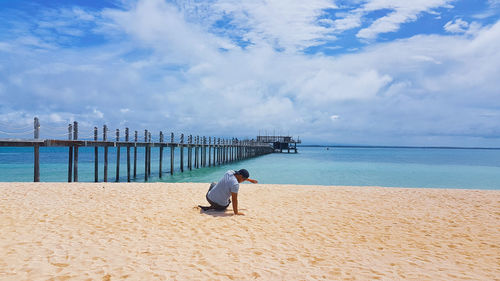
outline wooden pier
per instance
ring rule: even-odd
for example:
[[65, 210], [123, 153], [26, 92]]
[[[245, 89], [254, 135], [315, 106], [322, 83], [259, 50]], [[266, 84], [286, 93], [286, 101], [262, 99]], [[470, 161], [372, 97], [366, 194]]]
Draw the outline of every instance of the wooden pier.
[[[138, 148], [144, 149], [144, 181], [148, 181], [151, 174], [151, 148], [159, 148], [159, 167], [158, 176], [162, 179], [163, 171], [163, 159], [164, 149], [170, 149], [170, 175], [174, 174], [175, 149], [179, 149], [180, 160], [179, 165], [180, 172], [184, 172], [184, 167], [189, 170], [220, 165], [249, 158], [271, 153], [275, 150], [268, 143], [251, 140], [239, 140], [235, 138], [229, 139], [190, 135], [185, 138], [184, 133], [180, 135], [178, 143], [174, 141], [174, 134], [170, 133], [170, 140], [166, 142], [163, 132], [159, 131], [159, 142], [152, 142], [151, 132], [144, 130], [144, 137], [141, 142], [138, 137], [138, 132], [134, 131], [133, 140], [131, 140], [129, 128], [125, 128], [125, 136], [123, 142], [120, 138], [120, 131], [116, 128], [114, 140], [108, 140], [108, 130], [106, 125], [103, 126], [102, 140], [98, 140], [98, 128], [94, 127], [94, 140], [78, 140], [78, 121], [68, 125], [68, 140], [49, 139], [39, 140], [40, 124], [38, 118], [34, 119], [33, 139], [8, 139], [0, 140], [0, 146], [7, 147], [34, 147], [34, 182], [40, 182], [40, 147], [68, 147], [68, 182], [78, 182], [78, 152], [80, 147], [94, 147], [94, 181], [99, 182], [99, 152], [98, 147], [104, 148], [104, 166], [103, 181], [108, 182], [108, 151], [110, 147], [116, 149], [116, 164], [115, 181], [118, 182], [120, 177], [120, 148], [126, 148], [127, 168], [127, 182], [137, 178], [137, 152]], [[184, 162], [185, 158], [184, 153], [185, 149], [187, 153], [187, 163]], [[130, 154], [133, 147], [133, 155]]]
[[289, 154], [291, 149], [292, 150], [296, 153], [297, 153], [297, 144], [302, 142], [301, 141], [298, 137], [295, 141], [291, 136], [263, 136], [259, 135], [258, 137], [257, 135], [257, 142], [262, 143], [266, 143], [272, 145], [274, 152], [284, 153], [283, 152], [283, 150], [287, 150]]

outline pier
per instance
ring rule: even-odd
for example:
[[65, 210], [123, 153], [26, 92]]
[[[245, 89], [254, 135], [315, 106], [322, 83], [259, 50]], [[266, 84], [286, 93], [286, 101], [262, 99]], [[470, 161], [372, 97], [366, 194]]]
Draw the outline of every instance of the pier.
[[[158, 175], [161, 179], [164, 172], [163, 165], [163, 155], [166, 148], [170, 153], [170, 168], [167, 172], [174, 175], [175, 149], [179, 150], [180, 159], [179, 166], [180, 172], [184, 172], [185, 168], [189, 170], [220, 165], [263, 155], [275, 152], [273, 147], [267, 143], [256, 140], [244, 140], [188, 135], [180, 134], [176, 142], [174, 133], [170, 133], [169, 138], [164, 135], [162, 131], [159, 132], [159, 141], [153, 142], [151, 131], [145, 130], [139, 139], [139, 132], [135, 130], [132, 136], [129, 128], [125, 128], [124, 138], [120, 137], [120, 130], [115, 130], [114, 138], [108, 138], [108, 129], [106, 125], [103, 126], [101, 140], [98, 139], [99, 128], [94, 126], [93, 139], [79, 140], [78, 121], [68, 125], [67, 139], [40, 139], [40, 123], [38, 118], [34, 118], [33, 139], [0, 139], [0, 147], [33, 147], [34, 155], [34, 182], [40, 182], [40, 147], [68, 147], [68, 182], [78, 182], [78, 152], [80, 147], [94, 147], [94, 181], [99, 182], [99, 147], [104, 148], [104, 162], [103, 181], [108, 183], [108, 149], [116, 149], [116, 169], [114, 181], [118, 182], [120, 177], [120, 148], [126, 148], [127, 168], [127, 182], [137, 178], [137, 149], [144, 149], [144, 181], [148, 181], [151, 174], [151, 148], [159, 148], [159, 166]], [[187, 160], [184, 155], [187, 151]]]
[[270, 145], [272, 145], [274, 153], [275, 152], [283, 153], [283, 150], [287, 150], [287, 153], [290, 153], [290, 150], [293, 150], [295, 154], [296, 152], [297, 154], [297, 144], [302, 142], [301, 141], [298, 137], [295, 141], [291, 136], [263, 136], [259, 135], [258, 137], [257, 135], [257, 142], [262, 143], [266, 143]]

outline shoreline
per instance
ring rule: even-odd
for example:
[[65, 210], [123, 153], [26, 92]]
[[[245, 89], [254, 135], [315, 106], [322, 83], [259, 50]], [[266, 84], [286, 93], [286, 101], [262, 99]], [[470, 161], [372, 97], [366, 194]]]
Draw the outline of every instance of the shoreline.
[[195, 206], [207, 204], [204, 198], [209, 183], [52, 183], [0, 182], [0, 280], [88, 279], [228, 280], [269, 279], [360, 280], [500, 280], [500, 235], [500, 190], [380, 187], [244, 184], [240, 186], [239, 207], [246, 216], [233, 216], [230, 206], [226, 212], [202, 212]]
[[[431, 187], [397, 186], [366, 185], [333, 185], [311, 184], [294, 184], [270, 183], [268, 184], [259, 184], [261, 185], [280, 186], [303, 187], [324, 187], [347, 188], [370, 188], [375, 189], [379, 188], [384, 189], [405, 189], [428, 190], [452, 190], [475, 191], [500, 192], [500, 188], [472, 188], [450, 187]], [[0, 186], [4, 185], [13, 184], [62, 184], [76, 185], [80, 184], [109, 185], [132, 185], [165, 184], [171, 185], [180, 184], [201, 184], [210, 185], [210, 182], [176, 182], [154, 181], [143, 182], [145, 181], [117, 182], [113, 181], [107, 182], [101, 182], [82, 181], [76, 182], [58, 181], [38, 182], [28, 181], [24, 182], [20, 181], [0, 181]], [[254, 185], [244, 181], [243, 185]]]

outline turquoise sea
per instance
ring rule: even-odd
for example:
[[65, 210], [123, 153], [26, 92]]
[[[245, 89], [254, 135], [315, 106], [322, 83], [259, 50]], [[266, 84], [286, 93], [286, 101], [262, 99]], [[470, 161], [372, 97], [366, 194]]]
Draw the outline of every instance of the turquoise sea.
[[[186, 168], [182, 174], [179, 169], [179, 154], [177, 149], [174, 176], [169, 175], [170, 163], [170, 153], [168, 149], [164, 149], [163, 177], [159, 179], [159, 149], [153, 149], [152, 154], [151, 181], [172, 182], [206, 182], [217, 181], [226, 170], [245, 168], [250, 171], [250, 176], [265, 184], [335, 185], [377, 186], [392, 187], [408, 187], [476, 189], [493, 189], [500, 190], [500, 149], [460, 149], [438, 148], [397, 148], [323, 147], [299, 147], [299, 154], [277, 153], [219, 166], [190, 170]], [[33, 180], [33, 148], [12, 148], [0, 147], [0, 182], [17, 181], [29, 182]], [[68, 148], [45, 148], [41, 147], [40, 152], [40, 173], [41, 181], [67, 181], [67, 166]], [[79, 181], [94, 182], [93, 148], [79, 148]], [[109, 155], [108, 181], [115, 181], [116, 171], [116, 148], [110, 148]], [[143, 149], [138, 149], [137, 172], [137, 181], [144, 181], [144, 158]], [[126, 181], [126, 148], [121, 148], [120, 181]], [[99, 181], [103, 180], [103, 149], [99, 153]], [[188, 157], [185, 149], [184, 157]]]

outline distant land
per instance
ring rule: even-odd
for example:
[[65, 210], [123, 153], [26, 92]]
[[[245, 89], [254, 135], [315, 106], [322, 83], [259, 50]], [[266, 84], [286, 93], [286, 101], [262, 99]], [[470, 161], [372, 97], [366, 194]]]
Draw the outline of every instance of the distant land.
[[392, 146], [370, 145], [335, 145], [313, 144], [307, 145], [301, 144], [296, 146], [299, 147], [313, 147], [336, 148], [395, 148], [428, 149], [477, 149], [496, 150], [500, 150], [500, 147], [463, 147], [441, 146]]

